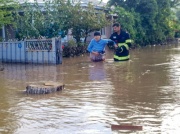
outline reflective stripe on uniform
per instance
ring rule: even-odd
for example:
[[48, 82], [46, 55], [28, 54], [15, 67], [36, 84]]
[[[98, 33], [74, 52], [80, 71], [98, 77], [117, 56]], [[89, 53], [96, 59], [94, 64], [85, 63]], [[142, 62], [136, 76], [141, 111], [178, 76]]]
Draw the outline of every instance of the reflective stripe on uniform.
[[130, 57], [130, 55], [126, 56], [118, 57], [120, 56], [114, 55], [114, 58], [120, 61], [123, 60], [128, 60]]
[[127, 50], [129, 50], [129, 46], [125, 43], [118, 43], [118, 47], [125, 46]]
[[130, 39], [128, 39], [124, 42], [127, 43], [132, 43], [134, 41]]

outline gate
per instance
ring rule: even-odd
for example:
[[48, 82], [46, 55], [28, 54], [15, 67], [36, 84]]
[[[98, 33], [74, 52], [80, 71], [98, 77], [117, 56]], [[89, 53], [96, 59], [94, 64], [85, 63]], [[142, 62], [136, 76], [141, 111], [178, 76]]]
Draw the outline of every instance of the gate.
[[10, 42], [0, 42], [0, 60], [3, 62], [22, 63], [28, 63], [47, 64], [61, 64], [62, 62], [62, 47], [60, 38], [54, 38], [50, 39], [35, 39], [22, 41]]

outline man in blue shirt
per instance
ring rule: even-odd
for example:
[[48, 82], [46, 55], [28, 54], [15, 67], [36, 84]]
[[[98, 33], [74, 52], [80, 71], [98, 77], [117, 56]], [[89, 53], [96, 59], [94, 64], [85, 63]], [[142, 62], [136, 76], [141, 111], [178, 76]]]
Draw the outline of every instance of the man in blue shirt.
[[[94, 38], [93, 38], [88, 46], [87, 50], [90, 52], [90, 59], [93, 61], [101, 61], [105, 60], [105, 46], [106, 46], [108, 42], [113, 41], [109, 39], [101, 39], [101, 35], [100, 32], [95, 32], [94, 34]], [[115, 42], [113, 40], [114, 46], [116, 46]]]

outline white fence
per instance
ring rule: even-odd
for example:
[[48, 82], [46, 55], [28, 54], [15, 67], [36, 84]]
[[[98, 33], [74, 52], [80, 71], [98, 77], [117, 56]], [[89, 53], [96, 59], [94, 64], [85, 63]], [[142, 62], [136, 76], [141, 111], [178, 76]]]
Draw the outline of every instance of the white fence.
[[4, 62], [21, 63], [28, 63], [47, 64], [61, 64], [62, 62], [62, 48], [61, 39], [59, 38], [53, 38], [51, 39], [37, 39], [21, 41], [11, 42], [0, 42], [0, 61]]

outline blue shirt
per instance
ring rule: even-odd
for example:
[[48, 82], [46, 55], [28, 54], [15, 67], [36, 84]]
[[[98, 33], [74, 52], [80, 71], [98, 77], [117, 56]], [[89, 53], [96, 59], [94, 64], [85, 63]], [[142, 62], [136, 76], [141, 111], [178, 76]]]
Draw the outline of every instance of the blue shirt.
[[[93, 38], [88, 46], [87, 50], [90, 52], [94, 52], [92, 51], [96, 52], [100, 52], [104, 51], [106, 45], [109, 41], [113, 41], [109, 39], [101, 39], [98, 41], [97, 41], [94, 39]], [[115, 41], [114, 44], [115, 46]]]

